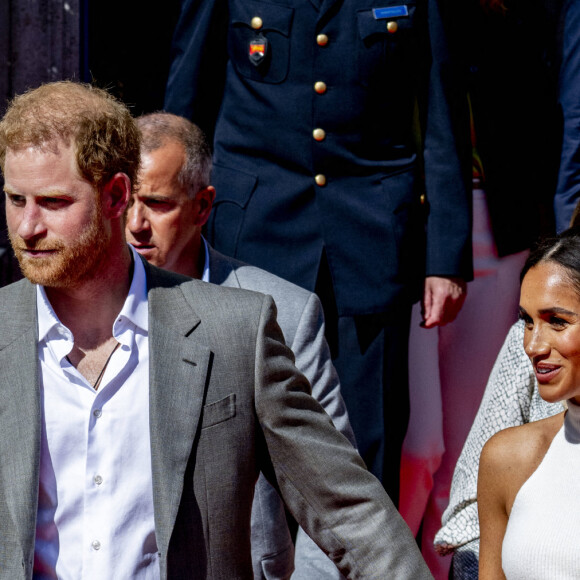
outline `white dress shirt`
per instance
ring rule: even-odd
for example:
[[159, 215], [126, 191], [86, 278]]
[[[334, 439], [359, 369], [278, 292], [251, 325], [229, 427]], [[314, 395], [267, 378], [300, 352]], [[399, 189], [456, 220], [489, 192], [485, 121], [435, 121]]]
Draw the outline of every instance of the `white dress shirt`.
[[120, 345], [110, 359], [97, 392], [65, 357], [72, 351], [74, 338], [70, 330], [60, 323], [41, 286], [37, 288], [42, 428], [39, 499], [35, 551], [34, 577], [38, 579], [130, 579], [146, 580], [160, 578], [154, 521], [149, 421], [149, 357], [147, 292], [144, 268], [139, 256], [133, 251], [134, 273], [128, 296], [111, 332]]

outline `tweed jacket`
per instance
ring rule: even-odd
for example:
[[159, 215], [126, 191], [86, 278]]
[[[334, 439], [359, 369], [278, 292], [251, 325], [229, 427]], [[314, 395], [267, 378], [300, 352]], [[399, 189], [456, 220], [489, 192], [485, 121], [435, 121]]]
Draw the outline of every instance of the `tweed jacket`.
[[493, 435], [503, 429], [543, 419], [561, 412], [563, 408], [561, 403], [548, 403], [540, 397], [532, 366], [523, 348], [524, 321], [520, 320], [511, 327], [490, 375], [481, 404], [454, 471], [449, 504], [442, 518], [442, 526], [435, 538], [436, 549], [443, 555], [456, 551], [458, 558], [454, 558], [454, 570], [460, 567], [464, 572], [461, 577], [478, 579], [479, 540], [480, 534], [477, 507], [477, 484], [479, 460], [483, 446]]

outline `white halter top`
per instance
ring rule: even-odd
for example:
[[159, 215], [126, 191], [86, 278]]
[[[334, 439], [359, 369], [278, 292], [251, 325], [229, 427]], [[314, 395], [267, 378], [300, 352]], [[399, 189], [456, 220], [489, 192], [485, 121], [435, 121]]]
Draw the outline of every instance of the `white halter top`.
[[562, 428], [556, 434], [545, 456], [536, 470], [522, 486], [516, 496], [509, 519], [502, 547], [502, 566], [507, 580], [552, 580], [580, 578], [580, 406], [568, 400], [568, 408]]

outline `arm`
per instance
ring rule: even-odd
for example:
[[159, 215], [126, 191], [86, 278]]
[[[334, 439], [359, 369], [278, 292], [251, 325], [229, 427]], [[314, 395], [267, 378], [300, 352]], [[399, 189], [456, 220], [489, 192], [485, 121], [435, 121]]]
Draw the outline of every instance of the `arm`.
[[[354, 434], [348, 418], [347, 409], [341, 394], [339, 379], [331, 360], [330, 351], [325, 338], [325, 330], [324, 317], [320, 301], [315, 294], [311, 294], [303, 310], [291, 347], [296, 357], [296, 367], [303, 372], [312, 385], [312, 396], [319, 402], [330, 417], [334, 425], [349, 441], [352, 445], [356, 446]], [[292, 580], [316, 578], [320, 580], [325, 579], [339, 579], [343, 577], [333, 563], [299, 527], [297, 534], [295, 550], [295, 572]]]
[[425, 130], [423, 155], [427, 198], [429, 206], [427, 225], [426, 281], [423, 304], [427, 328], [452, 321], [462, 306], [465, 296], [465, 281], [472, 279], [471, 248], [471, 203], [470, 192], [471, 150], [469, 142], [469, 120], [466, 95], [461, 89], [457, 64], [451, 58], [447, 36], [443, 23], [442, 0], [429, 0], [429, 32], [431, 61], [423, 123]]
[[228, 56], [227, 51], [227, 34], [229, 18], [228, 4], [227, 0], [183, 0], [179, 19], [176, 26], [172, 43], [171, 64], [166, 90], [164, 109], [169, 112], [186, 117], [196, 123], [206, 134], [212, 144], [215, 124], [223, 93]]
[[302, 313], [293, 341], [290, 346], [296, 357], [295, 366], [306, 376], [312, 387], [312, 396], [319, 402], [330, 417], [335, 427], [356, 447], [354, 434], [350, 424], [346, 407], [341, 394], [339, 378], [331, 360], [330, 351], [325, 336], [325, 328], [324, 317], [320, 300], [315, 294], [311, 294]]
[[269, 471], [266, 457], [262, 469], [278, 487], [289, 510], [299, 523], [347, 577], [412, 579], [431, 578], [412, 535], [383, 489], [379, 481], [367, 471], [360, 457], [346, 439], [333, 426], [327, 415], [309, 393], [309, 385], [293, 365], [276, 323], [271, 298], [265, 298], [257, 339], [256, 356], [255, 399], [256, 411], [274, 472]]
[[494, 437], [485, 445], [481, 455], [479, 470], [478, 495], [479, 501], [479, 517], [481, 532], [479, 576], [480, 580], [492, 580], [505, 579], [502, 567], [502, 545], [508, 521], [508, 516], [506, 508], [505, 492], [507, 484], [505, 474], [509, 472], [510, 462], [509, 457], [505, 457], [505, 445], [502, 445], [502, 438]]
[[580, 3], [573, 1], [568, 1], [562, 12], [561, 20], [563, 24], [562, 41], [562, 60], [560, 72], [559, 91], [559, 100], [563, 117], [563, 136], [560, 165], [557, 188], [554, 200], [554, 207], [556, 219], [556, 228], [558, 232], [568, 228], [572, 213], [580, 197], [580, 93], [578, 81], [580, 73]]

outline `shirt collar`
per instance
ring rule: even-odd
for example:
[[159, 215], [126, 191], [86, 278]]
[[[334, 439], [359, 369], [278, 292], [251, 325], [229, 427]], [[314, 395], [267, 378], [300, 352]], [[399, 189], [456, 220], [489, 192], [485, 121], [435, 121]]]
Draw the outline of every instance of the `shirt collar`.
[[[117, 317], [113, 326], [114, 337], [119, 330], [118, 325], [126, 321], [148, 333], [148, 308], [146, 278], [144, 266], [139, 255], [132, 246], [128, 244], [133, 256], [133, 276], [130, 289], [121, 311]], [[38, 335], [40, 342], [46, 339], [53, 328], [64, 329], [70, 336], [70, 331], [60, 322], [47, 297], [44, 287], [39, 285], [37, 291]]]
[[210, 265], [209, 252], [208, 243], [202, 235], [202, 240], [204, 245], [205, 255], [205, 262], [202, 277], [202, 282], [210, 282]]

